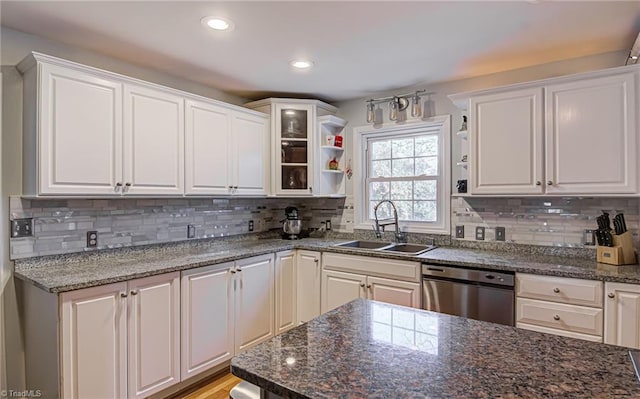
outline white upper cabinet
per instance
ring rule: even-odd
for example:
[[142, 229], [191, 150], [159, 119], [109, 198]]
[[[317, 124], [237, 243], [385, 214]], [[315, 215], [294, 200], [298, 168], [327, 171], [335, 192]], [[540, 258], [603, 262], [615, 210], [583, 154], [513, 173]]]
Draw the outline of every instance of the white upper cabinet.
[[619, 195], [639, 193], [638, 174], [638, 81], [640, 74], [638, 66], [628, 66], [473, 92], [449, 96], [458, 106], [469, 111], [468, 159], [470, 195]]
[[471, 152], [470, 159], [471, 193], [476, 194], [498, 193], [527, 194], [539, 194], [544, 191], [541, 183], [543, 172], [543, 136], [542, 89], [535, 88], [474, 97], [470, 98], [470, 118], [472, 134], [469, 138]]
[[599, 193], [610, 194], [635, 193], [637, 189], [636, 134], [635, 76], [632, 72], [608, 77], [603, 77], [545, 86], [546, 120], [546, 148], [547, 192], [567, 194], [584, 193]]
[[186, 173], [186, 194], [200, 195], [230, 194], [231, 189], [230, 162], [230, 132], [231, 118], [229, 110], [218, 105], [200, 101], [186, 100], [186, 133], [185, 137], [186, 157], [185, 169]]
[[125, 161], [124, 176], [125, 185], [123, 189], [126, 194], [141, 194], [145, 195], [156, 194], [183, 194], [184, 158], [184, 98], [162, 90], [127, 84], [125, 86], [124, 109], [124, 157]]
[[[44, 64], [41, 68], [40, 75], [41, 83], [39, 88], [33, 87], [33, 82], [25, 83], [25, 89], [35, 89], [39, 91], [37, 110], [38, 118], [37, 126], [39, 141], [37, 145], [40, 158], [27, 159], [25, 174], [37, 172], [38, 181], [33, 180], [39, 193], [52, 195], [86, 193], [111, 195], [115, 193], [117, 183], [122, 181], [121, 153], [122, 137], [122, 84], [80, 71], [53, 65]], [[26, 115], [34, 104], [28, 104], [25, 108]], [[33, 118], [24, 127], [33, 126]]]
[[268, 194], [269, 167], [268, 144], [269, 140], [268, 129], [268, 117], [234, 111], [232, 115], [231, 146], [231, 180], [233, 184], [233, 193], [245, 195], [264, 195]]

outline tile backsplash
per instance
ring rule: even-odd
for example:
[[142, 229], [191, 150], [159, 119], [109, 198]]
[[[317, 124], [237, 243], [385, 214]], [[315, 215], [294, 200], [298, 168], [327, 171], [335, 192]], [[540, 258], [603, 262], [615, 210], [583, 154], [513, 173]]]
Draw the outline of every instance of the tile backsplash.
[[111, 248], [182, 241], [187, 239], [187, 224], [196, 225], [196, 238], [211, 238], [250, 233], [248, 227], [250, 219], [254, 221], [254, 233], [281, 228], [280, 220], [284, 219], [284, 208], [291, 205], [298, 207], [304, 228], [319, 228], [322, 221], [331, 220], [333, 230], [350, 232], [353, 212], [352, 206], [345, 206], [345, 199], [316, 198], [304, 199], [281, 198], [177, 199], [103, 199], [99, 200], [79, 199], [25, 199], [18, 197], [10, 197], [10, 219], [34, 218], [33, 237], [10, 239], [11, 259], [86, 251], [86, 231], [98, 230], [98, 249]]
[[628, 230], [632, 233], [635, 246], [638, 247], [638, 234], [640, 227], [639, 209], [640, 199], [632, 198], [468, 198], [452, 198], [451, 236], [455, 238], [455, 226], [464, 224], [465, 232], [465, 240], [475, 240], [475, 227], [480, 226], [485, 227], [485, 241], [495, 241], [495, 227], [505, 227], [505, 237], [507, 242], [536, 245], [552, 246], [583, 247], [585, 242], [585, 229], [597, 229], [596, 218], [604, 210], [610, 213], [612, 218], [618, 210], [624, 212]]

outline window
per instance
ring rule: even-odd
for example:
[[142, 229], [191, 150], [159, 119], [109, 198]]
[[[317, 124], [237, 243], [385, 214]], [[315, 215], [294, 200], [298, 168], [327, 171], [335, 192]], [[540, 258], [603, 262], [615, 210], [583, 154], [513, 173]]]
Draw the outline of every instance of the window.
[[[445, 232], [448, 228], [448, 215], [450, 190], [448, 181], [449, 143], [449, 117], [438, 123], [423, 122], [400, 127], [396, 126], [385, 130], [371, 131], [371, 127], [356, 128], [356, 139], [361, 141], [360, 164], [362, 168], [361, 188], [357, 206], [361, 207], [361, 224], [369, 224], [375, 219], [374, 208], [381, 200], [391, 200], [396, 206], [399, 219], [413, 231]], [[391, 206], [381, 206], [378, 210], [378, 219], [393, 218], [393, 212]]]

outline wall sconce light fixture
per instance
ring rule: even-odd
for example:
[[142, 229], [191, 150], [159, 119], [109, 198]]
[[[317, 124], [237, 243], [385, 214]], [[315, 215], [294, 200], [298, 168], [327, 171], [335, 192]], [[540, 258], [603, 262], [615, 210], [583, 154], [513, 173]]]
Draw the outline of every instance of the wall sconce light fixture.
[[426, 90], [419, 90], [413, 93], [410, 93], [397, 96], [393, 96], [381, 98], [374, 98], [367, 100], [367, 123], [375, 123], [375, 112], [374, 105], [388, 102], [389, 112], [389, 120], [394, 121], [398, 121], [398, 113], [406, 110], [411, 103], [411, 117], [418, 117], [422, 115], [421, 95], [426, 94]]

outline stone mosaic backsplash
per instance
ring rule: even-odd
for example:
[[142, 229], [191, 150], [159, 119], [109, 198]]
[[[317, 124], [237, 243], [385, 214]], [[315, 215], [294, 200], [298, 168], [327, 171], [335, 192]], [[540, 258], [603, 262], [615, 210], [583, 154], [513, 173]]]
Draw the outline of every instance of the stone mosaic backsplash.
[[279, 198], [177, 199], [75, 199], [45, 200], [10, 197], [10, 219], [34, 218], [34, 237], [12, 238], [10, 244], [12, 259], [86, 251], [86, 232], [93, 230], [98, 231], [98, 249], [113, 248], [181, 241], [187, 240], [187, 224], [194, 224], [196, 228], [196, 238], [206, 238], [223, 237], [249, 233], [249, 221], [254, 220], [254, 234], [281, 228], [280, 220], [284, 219], [284, 209], [288, 206], [297, 206], [304, 229], [319, 228], [322, 221], [331, 220], [333, 231], [352, 231], [352, 221], [342, 213], [353, 215], [353, 209], [345, 209], [345, 199], [317, 198]]
[[611, 214], [611, 219], [619, 210], [624, 213], [628, 230], [633, 234], [634, 244], [638, 249], [638, 235], [640, 227], [640, 219], [639, 215], [640, 199], [632, 198], [482, 198], [458, 197], [452, 199], [451, 216], [451, 234], [454, 238], [456, 225], [465, 225], [465, 241], [475, 241], [475, 231], [477, 226], [485, 226], [485, 241], [495, 241], [495, 226], [505, 227], [505, 237], [507, 242], [522, 244], [549, 246], [584, 247], [586, 237], [584, 229], [597, 230], [596, 218], [604, 210]]

